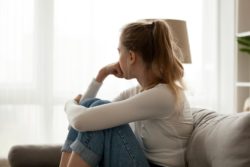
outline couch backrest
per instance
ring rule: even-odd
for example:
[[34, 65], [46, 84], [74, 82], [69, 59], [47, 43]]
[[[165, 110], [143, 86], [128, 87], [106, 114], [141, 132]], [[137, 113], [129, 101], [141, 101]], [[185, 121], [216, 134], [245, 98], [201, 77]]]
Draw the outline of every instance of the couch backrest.
[[189, 141], [186, 154], [186, 161], [188, 167], [250, 167], [250, 112], [238, 113], [233, 114], [229, 115], [225, 115], [219, 114], [213, 111], [202, 109], [194, 109], [193, 107], [194, 129], [192, 136]]

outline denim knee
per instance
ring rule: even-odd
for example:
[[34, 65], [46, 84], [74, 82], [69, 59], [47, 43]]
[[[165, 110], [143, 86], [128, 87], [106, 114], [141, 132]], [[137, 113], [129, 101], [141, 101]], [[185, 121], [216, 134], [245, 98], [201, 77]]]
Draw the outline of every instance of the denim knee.
[[97, 100], [93, 102], [90, 106], [91, 107], [92, 107], [105, 104], [109, 103], [111, 102], [107, 100], [103, 100], [97, 99]]
[[87, 108], [92, 107], [104, 104], [110, 103], [111, 102], [107, 100], [103, 100], [96, 98], [89, 98], [87, 99], [86, 99], [81, 102], [80, 101], [80, 105], [84, 106], [85, 107], [89, 107]]
[[90, 107], [92, 103], [98, 100], [101, 100], [97, 98], [88, 98], [84, 100], [79, 103], [81, 105], [88, 108]]

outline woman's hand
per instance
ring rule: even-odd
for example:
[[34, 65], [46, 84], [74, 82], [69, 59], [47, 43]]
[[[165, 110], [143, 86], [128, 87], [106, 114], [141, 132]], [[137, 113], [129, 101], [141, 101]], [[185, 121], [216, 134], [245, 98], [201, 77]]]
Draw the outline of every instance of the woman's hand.
[[77, 95], [74, 99], [79, 105], [80, 100], [82, 96], [80, 93], [79, 95]]
[[96, 81], [101, 83], [108, 75], [113, 75], [119, 78], [123, 78], [123, 73], [120, 66], [118, 62], [117, 63], [113, 63], [106, 66], [101, 69], [98, 74], [96, 78]]

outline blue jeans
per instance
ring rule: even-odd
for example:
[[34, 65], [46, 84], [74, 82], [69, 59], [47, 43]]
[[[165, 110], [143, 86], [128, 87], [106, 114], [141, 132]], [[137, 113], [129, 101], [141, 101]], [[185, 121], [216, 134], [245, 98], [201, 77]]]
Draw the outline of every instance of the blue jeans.
[[[77, 131], [71, 127], [69, 130], [67, 138], [63, 147], [62, 146], [62, 151], [69, 152], [73, 151], [78, 153], [82, 159], [86, 162], [92, 167], [150, 167], [149, 163], [146, 158], [133, 132], [128, 124], [120, 126], [102, 130], [97, 131], [81, 132]], [[81, 105], [88, 107], [92, 107], [108, 103], [110, 102], [94, 98], [85, 100]]]

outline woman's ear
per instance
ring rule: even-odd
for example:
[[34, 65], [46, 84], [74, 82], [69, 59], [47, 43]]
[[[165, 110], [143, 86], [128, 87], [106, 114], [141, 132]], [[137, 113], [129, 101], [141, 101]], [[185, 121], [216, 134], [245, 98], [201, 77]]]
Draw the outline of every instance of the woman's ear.
[[130, 65], [135, 63], [136, 61], [136, 55], [134, 51], [130, 50], [129, 51], [129, 59], [128, 57], [129, 61], [128, 59]]

